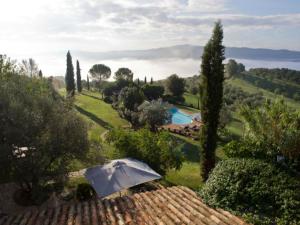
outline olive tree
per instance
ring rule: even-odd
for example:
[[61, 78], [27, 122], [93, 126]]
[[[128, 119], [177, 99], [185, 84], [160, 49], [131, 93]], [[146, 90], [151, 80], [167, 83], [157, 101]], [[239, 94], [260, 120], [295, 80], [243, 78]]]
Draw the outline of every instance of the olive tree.
[[[22, 76], [14, 75], [5, 79], [0, 79], [0, 119], [1, 123], [0, 136], [0, 171], [6, 170], [11, 175], [11, 179], [19, 183], [23, 190], [33, 196], [45, 185], [50, 181], [57, 180], [62, 181], [62, 178], [67, 174], [69, 162], [73, 159], [84, 158], [88, 149], [87, 128], [84, 122], [63, 98], [55, 91], [50, 82], [44, 79], [30, 78]], [[0, 77], [5, 77], [1, 73]]]

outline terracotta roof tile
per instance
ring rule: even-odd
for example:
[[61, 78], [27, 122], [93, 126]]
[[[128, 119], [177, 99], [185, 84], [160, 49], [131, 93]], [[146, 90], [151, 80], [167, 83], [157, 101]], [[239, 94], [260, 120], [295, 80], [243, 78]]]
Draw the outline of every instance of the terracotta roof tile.
[[63, 205], [54, 209], [49, 209], [41, 211], [31, 211], [12, 217], [5, 217], [0, 218], [0, 225], [174, 225], [181, 224], [192, 225], [213, 225], [217, 224], [224, 225], [246, 225], [244, 221], [228, 212], [221, 209], [213, 209], [204, 204], [195, 192], [185, 187], [176, 186], [168, 188], [162, 188], [154, 191], [138, 193], [130, 196], [125, 196], [112, 199], [98, 200], [93, 200], [80, 203]]

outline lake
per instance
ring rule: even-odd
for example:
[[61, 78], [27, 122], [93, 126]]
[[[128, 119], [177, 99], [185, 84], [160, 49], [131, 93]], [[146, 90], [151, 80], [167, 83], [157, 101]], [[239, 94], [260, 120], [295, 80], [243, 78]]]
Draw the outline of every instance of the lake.
[[[148, 82], [152, 76], [154, 80], [164, 79], [170, 75], [175, 73], [183, 77], [187, 77], [192, 76], [199, 73], [200, 69], [201, 60], [187, 59], [171, 59], [149, 60], [141, 60], [124, 59], [120, 60], [106, 60], [99, 62], [107, 65], [111, 68], [113, 73], [120, 67], [127, 67], [131, 69], [134, 73], [134, 79], [138, 78], [143, 80], [146, 75], [148, 80]], [[298, 62], [269, 61], [255, 60], [239, 59], [235, 59], [239, 62], [243, 63], [246, 67], [246, 69], [253, 68], [261, 67], [268, 68], [287, 68], [291, 69], [300, 70], [300, 63]]]

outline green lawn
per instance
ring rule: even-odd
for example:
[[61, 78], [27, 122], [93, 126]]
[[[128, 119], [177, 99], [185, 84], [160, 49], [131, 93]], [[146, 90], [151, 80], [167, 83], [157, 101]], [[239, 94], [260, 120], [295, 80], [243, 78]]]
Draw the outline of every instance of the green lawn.
[[194, 108], [198, 109], [198, 96], [185, 92], [187, 93], [184, 93], [185, 104], [188, 106], [192, 106]]
[[106, 130], [113, 128], [122, 127], [120, 126], [128, 125], [127, 121], [119, 117], [118, 112], [111, 107], [111, 105], [106, 103], [96, 96], [95, 93], [84, 91], [81, 95], [76, 95], [76, 99], [75, 104], [78, 111], [92, 122], [94, 123], [96, 129], [97, 128], [98, 129], [100, 134], [104, 132]]
[[[86, 122], [87, 122], [88, 126], [88, 133], [90, 141], [95, 141], [101, 143], [103, 149], [103, 153], [105, 157], [110, 157], [113, 151], [112, 146], [106, 143], [101, 139], [101, 135], [109, 129], [121, 127], [125, 125], [129, 125], [127, 121], [119, 117], [118, 112], [111, 107], [111, 105], [106, 103], [100, 99], [100, 93], [88, 91], [84, 91], [80, 94], [75, 94], [75, 108]], [[72, 163], [71, 168], [73, 171], [88, 167], [92, 165], [92, 163], [82, 162], [78, 160], [74, 160]], [[63, 95], [65, 95], [65, 90], [58, 91]]]

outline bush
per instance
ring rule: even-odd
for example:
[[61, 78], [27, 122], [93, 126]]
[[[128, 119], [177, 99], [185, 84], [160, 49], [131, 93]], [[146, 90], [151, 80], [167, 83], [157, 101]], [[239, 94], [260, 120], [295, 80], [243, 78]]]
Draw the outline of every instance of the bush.
[[111, 97], [107, 96], [105, 97], [104, 98], [104, 102], [109, 104], [113, 103], [113, 101]]
[[200, 192], [200, 194], [205, 202], [211, 206], [218, 207], [233, 211], [248, 218], [252, 223], [259, 224], [270, 221], [280, 224], [295, 224], [300, 221], [300, 183], [296, 178], [292, 177], [287, 173], [279, 170], [272, 165], [259, 160], [249, 159], [229, 159], [220, 162], [210, 175], [205, 185]]
[[115, 148], [118, 152], [121, 158], [127, 157], [131, 157], [142, 161], [146, 163], [154, 170], [164, 176], [168, 170], [173, 169], [180, 169], [183, 161], [183, 155], [180, 148], [178, 148], [179, 144], [175, 142], [170, 134], [166, 132], [162, 132], [154, 133], [145, 128], [137, 131], [129, 131], [117, 129], [110, 131], [107, 137], [107, 141], [113, 144]]
[[90, 199], [95, 195], [95, 191], [91, 185], [87, 183], [80, 183], [82, 184], [78, 184], [76, 191], [76, 198], [81, 201], [85, 201]]
[[163, 101], [165, 101], [169, 103], [174, 104], [180, 103], [181, 104], [185, 102], [185, 101], [184, 97], [180, 96], [165, 95], [164, 97], [163, 95]]

